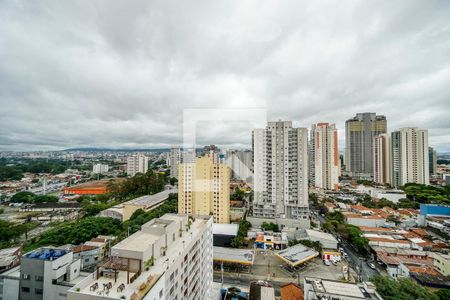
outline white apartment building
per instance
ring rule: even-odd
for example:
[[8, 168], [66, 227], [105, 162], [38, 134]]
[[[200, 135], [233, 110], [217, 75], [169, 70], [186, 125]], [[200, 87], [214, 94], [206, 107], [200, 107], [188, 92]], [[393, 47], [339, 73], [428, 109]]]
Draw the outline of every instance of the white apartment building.
[[104, 164], [100, 164], [100, 163], [98, 164], [94, 164], [93, 167], [93, 173], [96, 174], [103, 174], [108, 172], [109, 168], [109, 166]]
[[116, 245], [112, 247], [110, 259], [98, 266], [95, 272], [69, 290], [68, 300], [104, 300], [109, 299], [142, 300], [152, 300], [167, 299], [182, 300], [212, 299], [213, 265], [212, 216], [197, 217], [191, 220], [187, 215], [167, 214], [143, 225], [141, 229]]
[[254, 189], [254, 196], [252, 207], [254, 217], [263, 218], [275, 218], [281, 226], [303, 226], [306, 221], [309, 227], [308, 190], [308, 140], [306, 128], [292, 128], [292, 121], [280, 121], [276, 122], [268, 122], [266, 128], [253, 130], [253, 141]]
[[21, 265], [0, 274], [0, 299], [9, 300], [66, 300], [68, 290], [77, 282], [84, 279], [87, 273], [81, 272], [81, 259], [75, 258], [71, 250], [63, 248], [44, 247], [32, 251], [22, 256]]
[[374, 182], [382, 184], [392, 184], [392, 165], [391, 154], [392, 150], [391, 145], [391, 139], [389, 134], [381, 134], [374, 137], [373, 142], [373, 162]]
[[252, 168], [253, 161], [252, 160], [252, 152], [249, 150], [226, 150], [226, 157], [225, 162], [231, 170], [231, 175], [232, 179], [237, 179], [247, 181], [251, 181], [253, 175]]
[[146, 173], [148, 170], [148, 157], [147, 157], [143, 155], [135, 155], [127, 157], [127, 172], [128, 176], [134, 176], [138, 173]]
[[310, 146], [309, 150], [310, 168], [309, 172], [310, 174], [310, 180], [312, 185], [319, 188], [331, 190], [337, 190], [338, 188], [340, 171], [340, 162], [339, 157], [337, 128], [336, 128], [335, 124], [323, 123], [319, 123], [314, 125], [313, 123], [310, 134]]
[[425, 129], [420, 129], [412, 127], [407, 128], [402, 128], [392, 133], [391, 137], [392, 149], [392, 180], [395, 187], [401, 186], [410, 183], [429, 184], [429, 168], [428, 131]]
[[178, 179], [178, 174], [179, 164], [183, 163], [182, 162], [182, 153], [180, 147], [174, 146], [173, 146], [170, 151], [169, 156], [170, 176], [174, 178]]

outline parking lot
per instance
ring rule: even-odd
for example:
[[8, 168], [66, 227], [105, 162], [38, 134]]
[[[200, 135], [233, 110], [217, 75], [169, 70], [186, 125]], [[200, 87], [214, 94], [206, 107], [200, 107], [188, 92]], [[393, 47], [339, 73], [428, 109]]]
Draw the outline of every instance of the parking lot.
[[343, 277], [342, 268], [342, 262], [335, 265], [326, 266], [320, 258], [318, 257], [308, 261], [305, 265], [298, 268], [298, 271], [293, 271], [286, 268], [284, 262], [273, 254], [271, 251], [267, 252], [259, 250], [256, 254], [252, 272], [255, 275], [264, 276], [268, 279], [290, 279], [299, 277], [302, 282], [304, 277], [316, 277], [333, 280], [338, 280]]

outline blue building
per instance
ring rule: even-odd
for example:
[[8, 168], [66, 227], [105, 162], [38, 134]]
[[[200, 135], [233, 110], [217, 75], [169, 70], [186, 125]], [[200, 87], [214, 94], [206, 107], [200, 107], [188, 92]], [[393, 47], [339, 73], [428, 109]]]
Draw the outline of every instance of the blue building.
[[450, 206], [435, 204], [420, 204], [420, 215], [427, 217], [428, 215], [435, 216], [450, 216]]

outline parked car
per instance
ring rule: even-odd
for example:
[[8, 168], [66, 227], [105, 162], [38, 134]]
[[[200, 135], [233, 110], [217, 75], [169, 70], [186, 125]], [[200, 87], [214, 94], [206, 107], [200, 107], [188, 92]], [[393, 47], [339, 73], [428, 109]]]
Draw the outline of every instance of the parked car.
[[375, 270], [376, 269], [375, 265], [371, 262], [368, 262], [367, 264], [371, 269]]
[[324, 263], [326, 266], [330, 266], [331, 264], [329, 260], [324, 260]]
[[336, 266], [338, 265], [338, 262], [336, 260], [332, 260], [332, 264]]
[[342, 252], [344, 253], [342, 254], [344, 258], [348, 259], [346, 258], [348, 258], [348, 254], [346, 252]]

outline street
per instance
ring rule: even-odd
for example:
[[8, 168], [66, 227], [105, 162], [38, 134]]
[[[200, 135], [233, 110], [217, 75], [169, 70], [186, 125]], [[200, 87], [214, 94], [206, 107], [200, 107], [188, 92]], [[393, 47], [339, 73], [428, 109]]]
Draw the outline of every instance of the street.
[[[341, 246], [348, 255], [347, 260], [349, 264], [357, 273], [361, 277], [360, 279], [364, 281], [368, 281], [372, 276], [380, 274], [378, 270], [374, 270], [369, 267], [366, 260], [358, 255], [358, 253], [349, 245], [345, 242], [337, 235], [333, 234], [335, 238], [339, 240]], [[321, 226], [326, 222], [325, 218], [321, 216], [319, 212], [311, 208], [311, 211], [315, 211], [316, 217], [319, 221]], [[376, 267], [376, 263], [374, 262], [374, 263]]]

